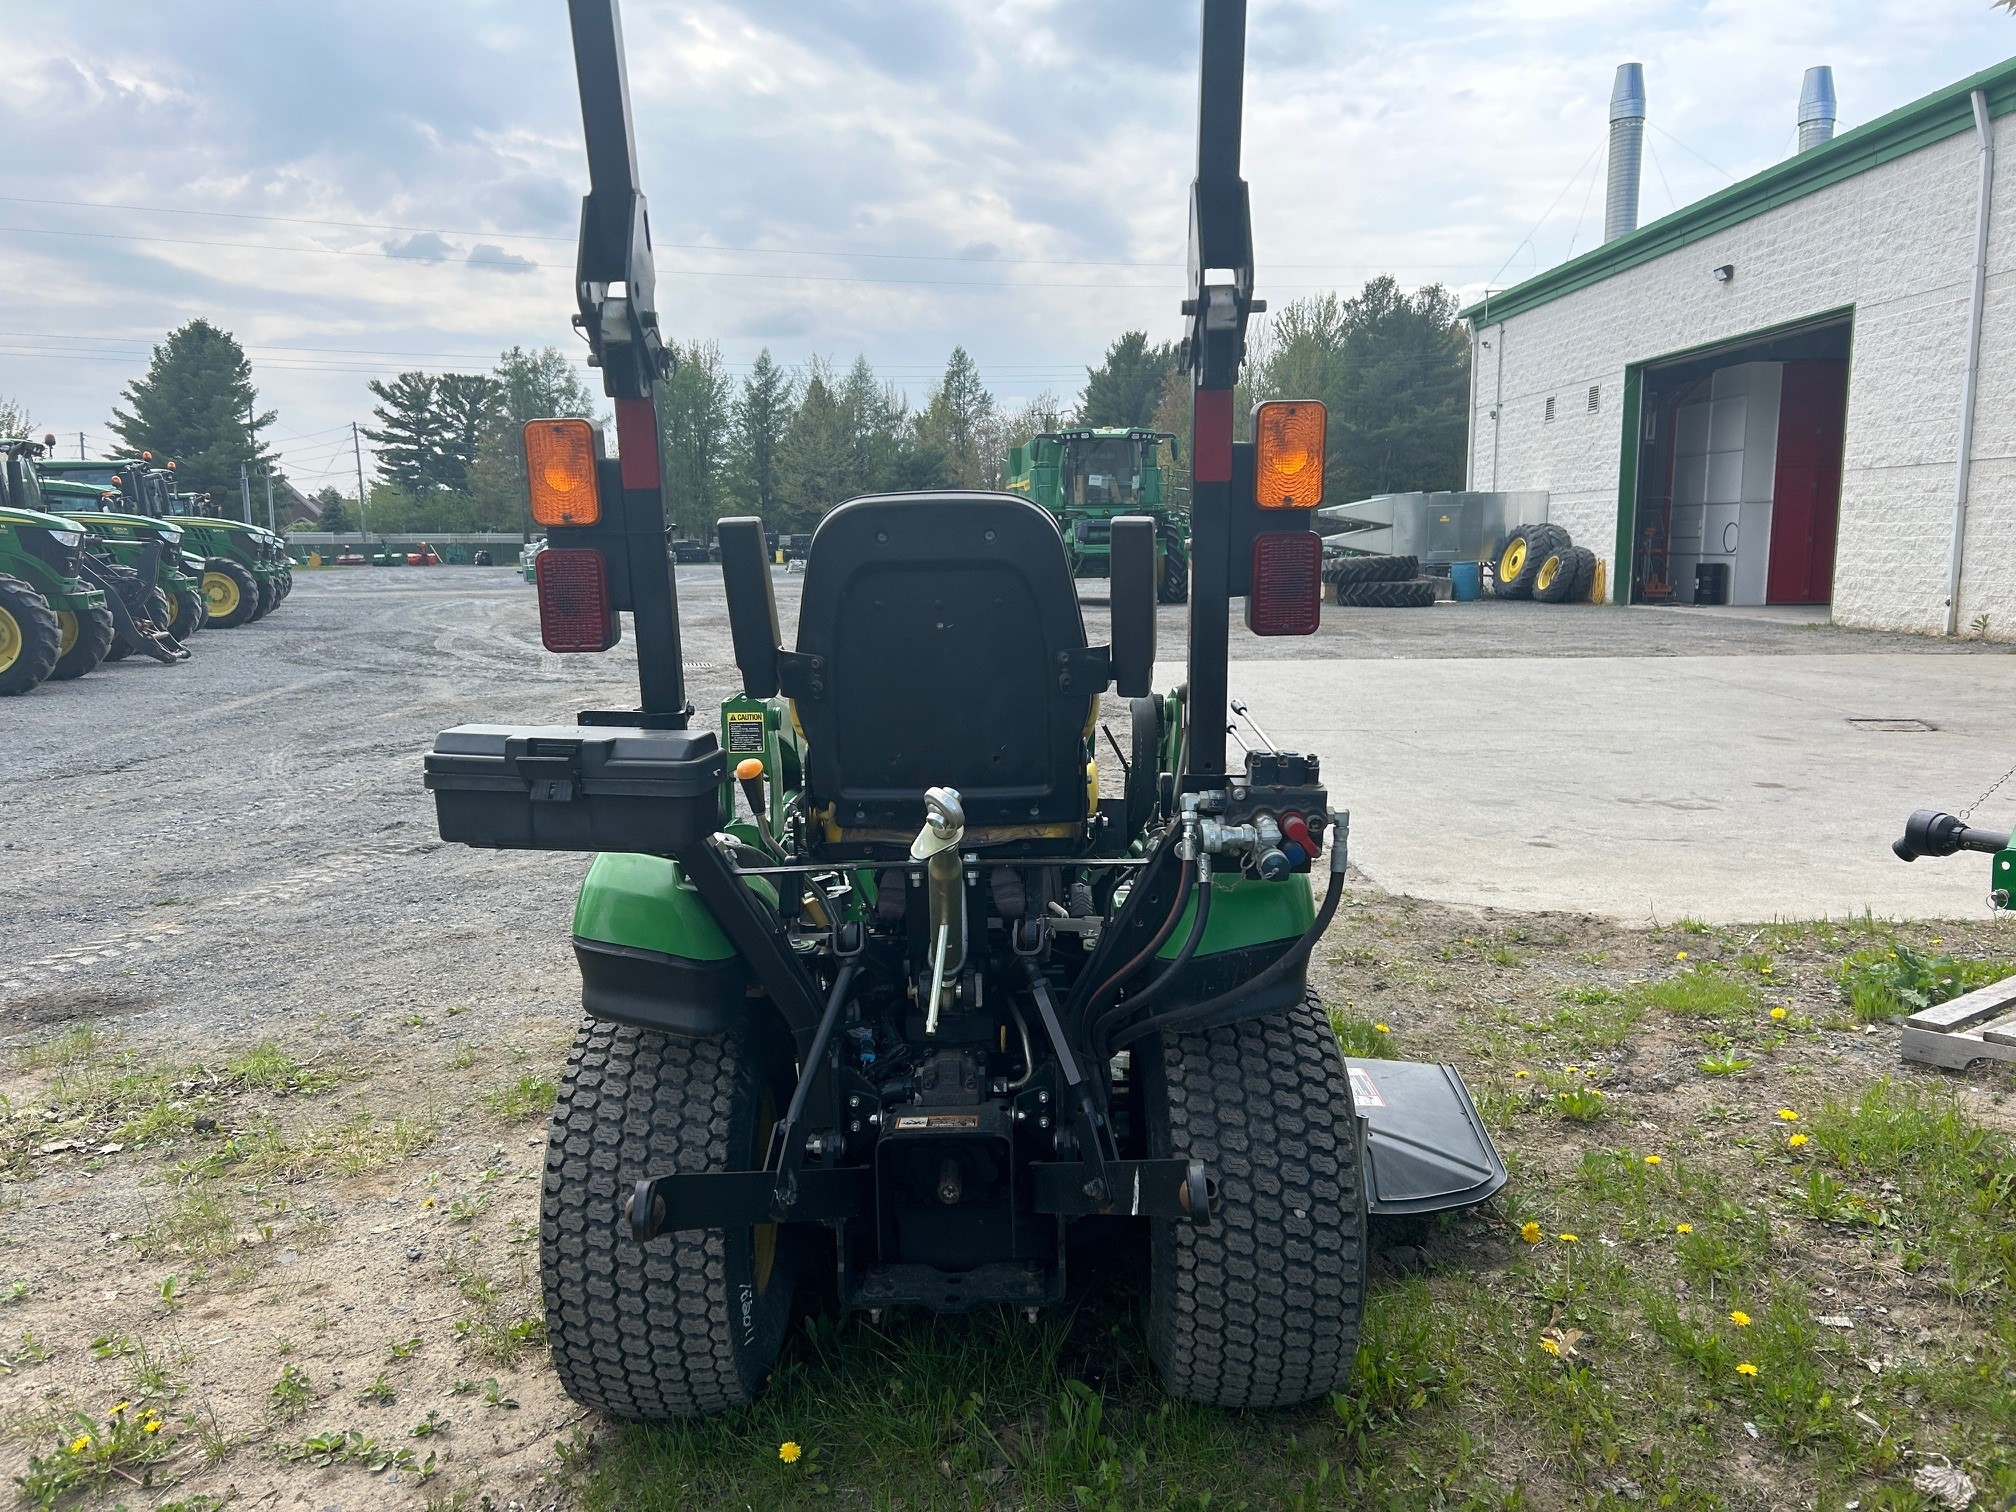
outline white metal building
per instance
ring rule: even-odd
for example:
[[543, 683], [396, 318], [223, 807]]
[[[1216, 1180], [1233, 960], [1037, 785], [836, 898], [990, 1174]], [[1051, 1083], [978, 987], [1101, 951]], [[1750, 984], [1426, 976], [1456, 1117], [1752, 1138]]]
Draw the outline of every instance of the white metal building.
[[1636, 159], [1617, 152], [1624, 70], [1613, 106], [1613, 156], [1630, 170], [1626, 225], [1601, 246], [1464, 310], [1474, 348], [1468, 486], [1480, 490], [1548, 489], [1551, 519], [1605, 559], [1613, 601], [1831, 604], [1836, 623], [1934, 633], [1966, 631], [1985, 614], [1991, 638], [2016, 638], [2016, 171], [1994, 174], [1995, 151], [2016, 132], [2016, 59], [2011, 59], [1635, 230]]

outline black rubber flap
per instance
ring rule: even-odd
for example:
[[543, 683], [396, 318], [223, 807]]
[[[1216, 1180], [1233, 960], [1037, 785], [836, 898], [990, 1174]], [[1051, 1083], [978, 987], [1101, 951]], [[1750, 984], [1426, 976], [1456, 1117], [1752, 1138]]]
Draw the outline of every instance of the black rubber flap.
[[1366, 1121], [1369, 1211], [1374, 1214], [1423, 1214], [1475, 1206], [1495, 1194], [1508, 1180], [1507, 1172], [1456, 1069], [1450, 1065], [1346, 1058], [1357, 1112]]

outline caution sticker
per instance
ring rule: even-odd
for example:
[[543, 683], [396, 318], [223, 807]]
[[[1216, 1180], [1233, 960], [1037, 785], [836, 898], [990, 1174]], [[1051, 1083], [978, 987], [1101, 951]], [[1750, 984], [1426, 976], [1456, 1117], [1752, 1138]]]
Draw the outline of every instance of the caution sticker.
[[765, 715], [760, 711], [728, 711], [726, 715], [727, 729], [727, 750], [729, 754], [760, 754], [764, 751]]
[[1367, 1072], [1357, 1065], [1348, 1066], [1349, 1078], [1354, 1101], [1357, 1107], [1378, 1107], [1383, 1108], [1387, 1106], [1376, 1084]]
[[955, 1114], [901, 1115], [896, 1118], [894, 1126], [897, 1131], [942, 1131], [977, 1130], [981, 1124], [978, 1114]]

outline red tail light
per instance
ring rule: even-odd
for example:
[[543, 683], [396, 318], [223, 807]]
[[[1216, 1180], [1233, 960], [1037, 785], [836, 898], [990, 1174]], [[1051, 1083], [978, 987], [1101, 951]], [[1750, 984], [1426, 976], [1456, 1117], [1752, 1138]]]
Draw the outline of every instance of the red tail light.
[[620, 622], [611, 605], [606, 561], [600, 552], [590, 549], [550, 548], [537, 555], [535, 571], [543, 646], [555, 653], [605, 652], [620, 640]]
[[1262, 533], [1254, 538], [1251, 566], [1251, 589], [1247, 599], [1246, 627], [1260, 636], [1310, 635], [1318, 629], [1320, 617], [1322, 538], [1312, 531]]

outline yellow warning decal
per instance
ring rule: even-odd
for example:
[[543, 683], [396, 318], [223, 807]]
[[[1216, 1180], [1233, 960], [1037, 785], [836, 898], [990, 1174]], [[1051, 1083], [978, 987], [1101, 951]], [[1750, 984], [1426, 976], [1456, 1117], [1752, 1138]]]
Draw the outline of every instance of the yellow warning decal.
[[760, 754], [764, 751], [765, 715], [760, 711], [730, 711], [726, 712], [727, 734], [727, 749], [729, 754]]

